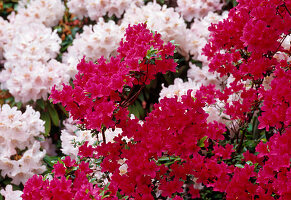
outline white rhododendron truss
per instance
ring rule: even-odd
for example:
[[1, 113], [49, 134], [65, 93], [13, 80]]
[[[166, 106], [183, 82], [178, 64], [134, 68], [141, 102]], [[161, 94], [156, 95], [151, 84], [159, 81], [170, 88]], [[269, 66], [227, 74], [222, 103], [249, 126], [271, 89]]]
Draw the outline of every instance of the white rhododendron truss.
[[[70, 79], [69, 72], [69, 68], [65, 65], [53, 59], [58, 55], [60, 47], [61, 40], [56, 32], [40, 23], [30, 23], [25, 25], [11, 22], [3, 22], [4, 29], [8, 25], [9, 31], [7, 37], [8, 39], [2, 41], [3, 45], [4, 68], [0, 73], [0, 81], [2, 89], [8, 89], [10, 93], [14, 96], [16, 101], [20, 101], [25, 103], [31, 100], [36, 100], [41, 98], [46, 99], [50, 90], [55, 84], [61, 86], [61, 82], [66, 82]], [[5, 39], [5, 32], [3, 37]]]
[[109, 59], [109, 56], [113, 56], [118, 46], [122, 36], [119, 26], [114, 22], [110, 20], [109, 22], [105, 22], [101, 17], [97, 24], [93, 26], [91, 25], [83, 27], [83, 32], [76, 35], [76, 39], [73, 40], [73, 44], [68, 48], [68, 52], [63, 54], [63, 63], [67, 64], [70, 71], [70, 75], [73, 77], [77, 71], [76, 66], [85, 55], [86, 60], [94, 61], [98, 58], [102, 56]]
[[68, 1], [67, 5], [71, 13], [75, 14], [80, 20], [84, 17], [90, 17], [91, 20], [97, 20], [101, 17], [107, 14], [110, 18], [114, 15], [119, 18], [130, 5], [133, 4], [140, 6], [143, 5], [143, 0], [68, 0]]
[[20, 23], [43, 23], [45, 26], [50, 27], [57, 25], [64, 15], [65, 7], [62, 1], [60, 0], [20, 0], [18, 6], [17, 15], [13, 14], [9, 16], [10, 21], [17, 21]]
[[214, 11], [221, 10], [223, 4], [221, 0], [177, 0], [177, 3], [178, 7], [176, 7], [176, 11], [180, 13], [184, 18], [186, 21], [190, 21], [194, 18], [201, 18], [207, 15], [209, 12]]
[[42, 160], [46, 152], [40, 150], [40, 143], [37, 139], [41, 139], [43, 138], [41, 134], [44, 130], [44, 122], [40, 118], [40, 113], [35, 111], [31, 106], [27, 106], [24, 114], [15, 107], [11, 107], [5, 103], [0, 110], [0, 170], [3, 177], [7, 176], [12, 179], [12, 183], [17, 184], [24, 183], [31, 177], [35, 174], [39, 174], [45, 171], [46, 167], [42, 165]]

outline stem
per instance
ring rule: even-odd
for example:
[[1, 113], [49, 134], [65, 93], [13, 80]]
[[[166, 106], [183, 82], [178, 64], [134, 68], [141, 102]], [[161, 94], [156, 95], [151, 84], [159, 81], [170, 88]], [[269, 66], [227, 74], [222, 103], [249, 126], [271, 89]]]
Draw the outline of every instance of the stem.
[[287, 7], [285, 3], [281, 6], [285, 7], [286, 10], [291, 17], [291, 14]]
[[243, 139], [244, 141], [245, 135], [245, 131], [242, 132], [242, 137], [239, 144], [237, 151], [237, 153], [240, 153], [242, 149]]
[[106, 144], [105, 129], [103, 127], [101, 130], [102, 134], [103, 142]]

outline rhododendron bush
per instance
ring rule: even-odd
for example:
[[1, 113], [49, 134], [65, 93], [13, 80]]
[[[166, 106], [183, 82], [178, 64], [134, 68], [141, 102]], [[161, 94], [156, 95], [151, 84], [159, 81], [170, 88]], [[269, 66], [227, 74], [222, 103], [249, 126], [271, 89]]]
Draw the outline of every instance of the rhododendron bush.
[[[0, 142], [2, 147], [0, 162], [0, 198], [32, 200], [47, 199], [222, 199], [232, 200], [241, 199], [291, 200], [291, 175], [290, 171], [291, 151], [291, 68], [290, 63], [291, 49], [291, 0], [216, 1], [137, 1], [104, 2], [84, 0], [79, 3], [73, 0], [48, 2], [40, 0], [28, 1], [22, 0], [16, 13], [6, 10], [0, 20], [0, 27], [7, 27], [7, 32], [0, 31], [0, 42], [1, 73]], [[21, 19], [35, 31], [31, 33], [19, 24]], [[42, 15], [34, 9], [40, 6], [47, 7]], [[42, 50], [38, 55], [34, 48]], [[22, 86], [19, 80], [27, 81]], [[27, 48], [23, 51], [21, 45]]]

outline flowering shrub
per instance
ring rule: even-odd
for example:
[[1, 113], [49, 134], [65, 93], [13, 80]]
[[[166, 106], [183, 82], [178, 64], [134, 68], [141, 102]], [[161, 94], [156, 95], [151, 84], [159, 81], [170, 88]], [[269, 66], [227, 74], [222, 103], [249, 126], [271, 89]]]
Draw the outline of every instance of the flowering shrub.
[[[0, 3], [0, 45], [1, 88], [0, 93], [0, 142], [2, 146], [0, 165], [0, 199], [30, 199], [228, 199], [291, 199], [290, 164], [291, 101], [290, 46], [291, 0], [237, 0], [238, 5], [230, 10], [235, 1], [196, 1], [195, 5], [185, 1], [118, 1], [63, 1], [23, 0], [16, 3]], [[46, 101], [49, 92], [51, 102]], [[22, 27], [21, 20], [28, 26]], [[125, 37], [119, 43], [123, 32]]]

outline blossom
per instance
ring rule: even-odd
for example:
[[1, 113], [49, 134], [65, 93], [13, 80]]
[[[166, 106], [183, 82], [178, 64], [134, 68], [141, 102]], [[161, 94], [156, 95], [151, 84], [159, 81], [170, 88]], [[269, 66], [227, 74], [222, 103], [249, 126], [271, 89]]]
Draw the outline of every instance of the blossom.
[[70, 76], [73, 77], [77, 72], [76, 66], [82, 58], [86, 55], [86, 60], [96, 61], [99, 57], [103, 56], [107, 58], [116, 54], [116, 50], [122, 37], [121, 32], [119, 26], [112, 21], [104, 22], [103, 18], [100, 18], [98, 22], [93, 27], [92, 25], [83, 27], [83, 32], [80, 34], [77, 33], [72, 45], [68, 47], [68, 52], [64, 53], [62, 60], [65, 63], [69, 65], [70, 71]]
[[67, 66], [59, 62], [52, 58], [48, 63], [45, 63], [34, 61], [19, 60], [18, 62], [7, 61], [5, 64], [5, 69], [0, 72], [1, 76], [0, 81], [2, 82], [1, 87], [4, 88], [9, 89], [9, 92], [14, 96], [16, 101], [20, 101], [25, 103], [31, 100], [35, 101], [41, 98], [46, 100], [50, 91], [54, 85], [58, 85], [58, 88], [61, 88], [61, 83], [68, 82], [70, 78]]
[[58, 23], [62, 18], [64, 14], [65, 8], [64, 3], [60, 0], [52, 0], [48, 1], [44, 0], [21, 0], [18, 5], [17, 14], [18, 15], [12, 14], [9, 16], [9, 20], [11, 21], [19, 23], [23, 23], [24, 22], [28, 24], [31, 23], [42, 23], [46, 26], [48, 27], [52, 27], [58, 24]]
[[93, 20], [97, 20], [101, 17], [107, 14], [110, 18], [114, 15], [119, 18], [130, 5], [133, 4], [140, 6], [144, 4], [142, 0], [136, 0], [132, 1], [128, 0], [121, 0], [117, 1], [111, 0], [97, 0], [99, 1], [91, 0], [84, 0], [80, 1], [74, 0], [69, 0], [67, 4], [69, 9], [71, 13], [75, 14], [80, 20], [84, 17], [89, 17]]
[[46, 167], [42, 165], [42, 159], [43, 159], [45, 155], [45, 151], [40, 151], [40, 146], [39, 142], [36, 141], [27, 151], [25, 151], [23, 155], [20, 155], [21, 158], [18, 161], [16, 156], [16, 160], [13, 160], [5, 154], [0, 160], [0, 164], [1, 174], [4, 178], [7, 174], [8, 177], [12, 178], [12, 183], [17, 185], [21, 183], [23, 183], [23, 184], [31, 177], [35, 174], [39, 174], [43, 173], [46, 169]]
[[[5, 177], [6, 175], [12, 179], [12, 183], [17, 184], [24, 183], [37, 172], [39, 174], [44, 172], [45, 168], [42, 164], [42, 160], [46, 152], [40, 150], [40, 143], [36, 141], [35, 137], [41, 137], [41, 133], [44, 132], [44, 122], [40, 118], [40, 113], [35, 111], [28, 105], [25, 112], [18, 111], [16, 107], [11, 107], [5, 103], [0, 110], [0, 117], [1, 121], [0, 126], [0, 156], [0, 163], [1, 175]], [[19, 155], [18, 149], [24, 152]]]
[[53, 59], [56, 57], [60, 47], [59, 43], [62, 42], [56, 32], [46, 27], [42, 24], [32, 23], [26, 26], [15, 24], [11, 22], [10, 24], [13, 28], [12, 36], [5, 41], [3, 49], [3, 54], [5, 59], [4, 64], [4, 68], [1, 72], [0, 80], [1, 84], [1, 88], [9, 89], [10, 93], [14, 96], [16, 101], [21, 101], [25, 103], [31, 100], [36, 100], [40, 98], [47, 99], [47, 94], [54, 84], [59, 84], [62, 82], [67, 82], [70, 78], [67, 67]]
[[72, 118], [70, 118], [65, 121], [64, 120], [65, 129], [62, 130], [60, 138], [62, 142], [62, 146], [61, 150], [64, 154], [68, 155], [74, 159], [76, 159], [78, 154], [78, 146], [84, 142], [87, 141], [89, 145], [93, 145], [97, 142], [97, 138], [96, 136], [92, 136], [91, 130], [87, 130], [83, 131], [79, 129], [78, 128]]
[[175, 48], [173, 44], [169, 43], [164, 44], [160, 34], [152, 32], [146, 28], [146, 23], [137, 25], [129, 26], [126, 32], [125, 37], [120, 43], [116, 57], [112, 57], [108, 62], [103, 56], [97, 60], [96, 64], [91, 61], [87, 63], [84, 58], [77, 66], [79, 71], [73, 82], [74, 88], [68, 85], [63, 85], [63, 89], [59, 91], [54, 88], [50, 97], [54, 103], [61, 102], [71, 114], [74, 120], [78, 120], [78, 123], [86, 124], [86, 128], [100, 130], [102, 126], [109, 128], [114, 127], [117, 121], [127, 118], [128, 112], [125, 108], [130, 104], [130, 97], [125, 97], [121, 95], [124, 91], [124, 87], [132, 88], [133, 86], [142, 87], [150, 82], [158, 72], [164, 73], [175, 70], [176, 64], [170, 56], [173, 56]]
[[18, 190], [12, 190], [12, 185], [6, 185], [5, 189], [1, 189], [0, 193], [4, 196], [6, 200], [21, 200], [21, 195], [23, 194], [22, 191]]
[[167, 8], [165, 4], [163, 7], [156, 3], [149, 2], [146, 6], [138, 7], [133, 5], [128, 9], [126, 11], [122, 20], [121, 27], [124, 30], [129, 24], [133, 24], [142, 23], [146, 22], [149, 29], [159, 32], [162, 36], [162, 39], [167, 42], [174, 40], [175, 44], [179, 44], [176, 50], [184, 56], [187, 57], [189, 51], [188, 42], [186, 35], [188, 30], [187, 31], [186, 25], [182, 17], [176, 12], [175, 12], [173, 8]]
[[221, 9], [223, 5], [224, 4], [220, 2], [222, 1], [216, 0], [177, 0], [178, 7], [177, 5], [176, 10], [176, 11], [180, 13], [184, 18], [186, 21], [190, 21], [194, 18], [201, 18], [207, 15], [207, 13], [211, 12], [212, 11], [217, 11]]

